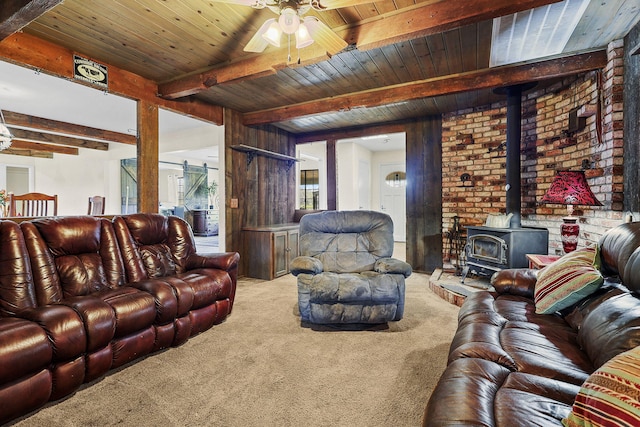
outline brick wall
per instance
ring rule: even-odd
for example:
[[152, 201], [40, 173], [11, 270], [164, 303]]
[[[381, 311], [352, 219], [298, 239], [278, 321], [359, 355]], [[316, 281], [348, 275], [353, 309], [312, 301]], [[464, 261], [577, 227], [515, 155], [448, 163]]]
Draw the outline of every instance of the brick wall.
[[[623, 41], [615, 41], [608, 46], [608, 64], [605, 69], [567, 78], [544, 90], [533, 89], [523, 95], [521, 155], [522, 169], [522, 225], [549, 228], [549, 253], [562, 253], [559, 231], [562, 217], [566, 215], [566, 207], [559, 205], [543, 205], [538, 203], [550, 185], [557, 170], [584, 170], [590, 185], [597, 198], [603, 203], [602, 207], [575, 207], [574, 216], [578, 216], [581, 227], [579, 247], [593, 244], [608, 229], [619, 224], [623, 218]], [[458, 216], [462, 226], [482, 225], [490, 213], [505, 213], [506, 200], [505, 189], [506, 100], [495, 104], [443, 115], [443, 230], [448, 231], [452, 228], [454, 216]], [[581, 131], [567, 133], [570, 110], [586, 105], [592, 111], [585, 113], [586, 125]], [[466, 172], [472, 180], [463, 184], [460, 178]], [[444, 237], [444, 248], [448, 252], [448, 241]], [[599, 114], [602, 118], [601, 125], [597, 122]]]

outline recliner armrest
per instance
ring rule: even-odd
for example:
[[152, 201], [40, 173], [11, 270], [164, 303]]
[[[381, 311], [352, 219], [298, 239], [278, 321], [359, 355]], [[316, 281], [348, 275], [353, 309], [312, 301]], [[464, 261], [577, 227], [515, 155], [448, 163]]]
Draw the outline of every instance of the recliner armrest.
[[215, 268], [227, 271], [237, 268], [240, 256], [237, 252], [223, 252], [225, 253], [203, 254], [193, 254], [189, 255], [185, 266], [186, 270], [190, 270], [200, 268]]
[[374, 271], [385, 274], [402, 274], [406, 277], [409, 277], [412, 273], [412, 267], [407, 263], [403, 261], [393, 258], [380, 258], [375, 262], [374, 267]]
[[323, 272], [323, 266], [322, 262], [318, 259], [313, 257], [305, 256], [298, 256], [292, 260], [290, 267], [290, 272], [295, 276], [302, 273], [313, 274], [318, 274]]
[[513, 268], [499, 271], [492, 276], [491, 281], [492, 285], [498, 293], [521, 296], [533, 299], [535, 286], [539, 270], [524, 268]]

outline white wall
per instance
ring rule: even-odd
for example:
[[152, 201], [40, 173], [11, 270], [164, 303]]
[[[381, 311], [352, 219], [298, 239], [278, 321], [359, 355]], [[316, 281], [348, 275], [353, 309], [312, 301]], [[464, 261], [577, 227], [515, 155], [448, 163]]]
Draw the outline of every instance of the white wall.
[[218, 162], [217, 157], [217, 146], [223, 145], [224, 139], [224, 127], [209, 124], [202, 122], [202, 126], [190, 128], [180, 131], [176, 131], [169, 133], [162, 133], [159, 138], [160, 148], [160, 154], [177, 153], [183, 153], [189, 158], [189, 151], [210, 149], [209, 154], [217, 158], [205, 158], [198, 156], [197, 158], [205, 161], [211, 166]]
[[[359, 168], [362, 160], [371, 165], [372, 163], [372, 152], [358, 144], [351, 142], [341, 142], [336, 145], [337, 155], [337, 210], [358, 210], [362, 204], [360, 199], [359, 188]], [[371, 193], [369, 199], [372, 200]], [[370, 172], [369, 177], [373, 176]], [[367, 187], [371, 188], [370, 183]]]

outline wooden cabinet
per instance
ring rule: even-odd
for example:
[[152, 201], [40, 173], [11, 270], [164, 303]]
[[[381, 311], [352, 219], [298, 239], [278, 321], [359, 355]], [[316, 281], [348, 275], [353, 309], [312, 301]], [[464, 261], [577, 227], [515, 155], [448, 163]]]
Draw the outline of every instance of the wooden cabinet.
[[218, 234], [219, 222], [219, 215], [217, 210], [192, 210], [193, 220], [193, 233], [197, 236], [210, 236]]
[[282, 224], [262, 227], [247, 227], [243, 228], [243, 234], [245, 241], [244, 247], [247, 249], [247, 257], [244, 261], [246, 266], [247, 276], [260, 279], [271, 280], [275, 278], [289, 273], [289, 267], [291, 260], [299, 255], [299, 249], [298, 245], [299, 235], [299, 224]]

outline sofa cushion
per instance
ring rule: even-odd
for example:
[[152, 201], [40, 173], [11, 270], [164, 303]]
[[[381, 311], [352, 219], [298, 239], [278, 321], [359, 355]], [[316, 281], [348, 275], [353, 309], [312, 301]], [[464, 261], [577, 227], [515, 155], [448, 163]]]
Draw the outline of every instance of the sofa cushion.
[[170, 276], [176, 274], [175, 261], [172, 259], [171, 250], [167, 245], [158, 244], [156, 245], [151, 245], [140, 248], [141, 256], [149, 278]]
[[599, 367], [609, 360], [621, 353], [640, 345], [640, 299], [632, 294], [628, 293], [618, 293], [614, 290], [615, 295], [606, 299], [599, 299], [600, 303], [596, 305], [592, 303], [584, 317], [578, 331], [578, 342], [592, 361], [595, 368]]
[[640, 425], [640, 347], [636, 347], [613, 358], [596, 371], [585, 381], [576, 397], [572, 410], [568, 417], [563, 420], [563, 425], [569, 427], [594, 426], [635, 426]]
[[603, 276], [595, 266], [598, 262], [597, 248], [591, 247], [575, 251], [568, 254], [546, 267], [539, 273], [534, 292], [534, 297], [537, 314], [550, 314], [569, 307], [580, 301], [594, 292], [603, 282]]
[[177, 261], [184, 263], [183, 257], [189, 254], [185, 247], [194, 246], [191, 235], [183, 236], [176, 232], [175, 221], [181, 219], [174, 217], [169, 218], [161, 215], [134, 214], [113, 218], [113, 224], [121, 250], [127, 277], [130, 282], [136, 282], [148, 279], [170, 276], [182, 271]]
[[513, 295], [502, 295], [485, 291], [479, 291], [470, 293], [460, 309], [458, 320], [458, 328], [450, 346], [449, 363], [459, 358], [479, 358], [497, 363], [512, 371], [550, 377], [570, 384], [581, 385], [594, 368], [586, 354], [579, 349], [577, 338], [578, 332], [569, 326], [560, 316], [536, 314], [533, 300]]
[[37, 290], [39, 306], [45, 303], [57, 303], [66, 298], [91, 294], [91, 293], [118, 287], [124, 284], [124, 268], [111, 222], [106, 219], [87, 216], [70, 217], [41, 218], [20, 224], [24, 234]]
[[629, 285], [633, 276], [637, 276], [633, 270], [627, 270], [627, 264], [631, 255], [640, 245], [640, 222], [624, 223], [606, 232], [598, 242], [601, 254], [602, 270], [603, 274], [607, 276], [619, 276], [623, 283], [632, 290], [640, 290], [640, 284], [634, 287]]
[[497, 427], [534, 425], [559, 427], [561, 419], [568, 415], [579, 385], [568, 384], [557, 379], [522, 373], [513, 372], [501, 365], [490, 361], [472, 357], [453, 361], [447, 367], [430, 397], [424, 416], [422, 425], [426, 427], [461, 426], [493, 426]]
[[2, 271], [0, 278], [0, 316], [15, 316], [20, 310], [37, 306], [36, 295], [30, 263], [24, 237], [19, 226], [14, 222], [0, 219], [0, 264]]

